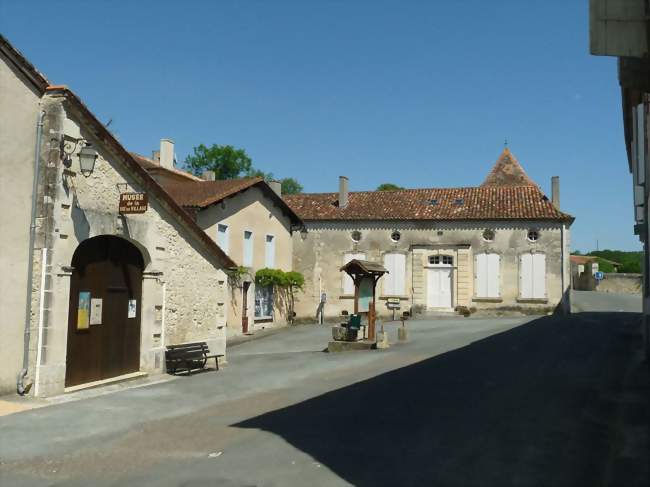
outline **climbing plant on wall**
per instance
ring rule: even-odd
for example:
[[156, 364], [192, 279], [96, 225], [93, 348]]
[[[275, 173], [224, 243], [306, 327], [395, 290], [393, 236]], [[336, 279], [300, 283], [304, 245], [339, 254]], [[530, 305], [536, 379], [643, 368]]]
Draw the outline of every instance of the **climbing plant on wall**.
[[255, 277], [256, 284], [260, 286], [267, 286], [271, 287], [276, 291], [289, 297], [285, 301], [287, 308], [287, 314], [289, 322], [293, 322], [294, 316], [295, 293], [303, 289], [304, 283], [304, 277], [301, 273], [294, 271], [285, 272], [279, 269], [264, 268], [257, 271]]

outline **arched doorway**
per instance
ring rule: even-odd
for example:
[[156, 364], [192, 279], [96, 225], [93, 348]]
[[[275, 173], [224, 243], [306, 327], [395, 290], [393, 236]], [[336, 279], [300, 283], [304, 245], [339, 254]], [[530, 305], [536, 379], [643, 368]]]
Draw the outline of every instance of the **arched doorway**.
[[140, 330], [143, 259], [139, 250], [132, 244], [122, 238], [111, 236], [98, 236], [82, 242], [75, 251], [72, 261], [73, 272], [71, 277], [65, 383], [66, 387], [109, 378], [139, 370], [140, 354]]

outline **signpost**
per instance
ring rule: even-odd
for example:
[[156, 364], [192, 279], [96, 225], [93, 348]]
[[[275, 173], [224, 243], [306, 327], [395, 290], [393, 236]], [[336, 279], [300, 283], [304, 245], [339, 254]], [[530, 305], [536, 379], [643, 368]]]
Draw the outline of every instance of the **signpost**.
[[604, 279], [604, 274], [602, 271], [598, 271], [594, 273], [594, 278], [598, 281], [600, 281]]
[[121, 193], [119, 203], [119, 214], [141, 214], [146, 212], [148, 208], [148, 197], [147, 193]]
[[393, 316], [392, 320], [395, 321], [395, 311], [401, 309], [400, 306], [400, 299], [398, 298], [388, 298], [386, 304], [387, 308], [393, 312]]

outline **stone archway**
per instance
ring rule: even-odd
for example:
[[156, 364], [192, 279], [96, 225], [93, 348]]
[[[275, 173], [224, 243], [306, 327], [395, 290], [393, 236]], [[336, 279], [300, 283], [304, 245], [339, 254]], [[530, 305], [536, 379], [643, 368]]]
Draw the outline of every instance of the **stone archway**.
[[65, 386], [67, 387], [109, 378], [140, 370], [140, 335], [143, 259], [141, 252], [127, 240], [115, 236], [103, 235], [83, 241], [76, 249], [72, 259], [72, 272], [70, 290]]

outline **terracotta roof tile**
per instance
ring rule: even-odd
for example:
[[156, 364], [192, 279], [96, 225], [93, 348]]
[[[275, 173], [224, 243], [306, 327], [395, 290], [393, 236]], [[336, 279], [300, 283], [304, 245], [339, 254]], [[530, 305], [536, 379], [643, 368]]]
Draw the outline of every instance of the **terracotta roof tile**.
[[220, 201], [227, 197], [263, 181], [263, 178], [249, 178], [225, 180], [204, 181], [171, 182], [162, 185], [166, 191], [181, 205], [187, 207], [196, 207], [203, 208]]
[[516, 158], [506, 146], [500, 156], [483, 183], [482, 186], [537, 186], [528, 176]]
[[556, 209], [553, 205], [537, 186], [490, 186], [482, 187], [413, 189], [392, 191], [350, 192], [347, 208], [338, 208], [338, 193], [305, 194], [289, 195], [283, 197], [289, 206], [304, 220], [482, 220], [558, 220], [572, 222], [573, 217]]
[[292, 224], [296, 226], [302, 226], [303, 222], [290, 206], [260, 177], [249, 178], [209, 181], [178, 181], [162, 183], [164, 189], [178, 204], [186, 208], [205, 208], [222, 200], [254, 186], [259, 187], [289, 218]]

